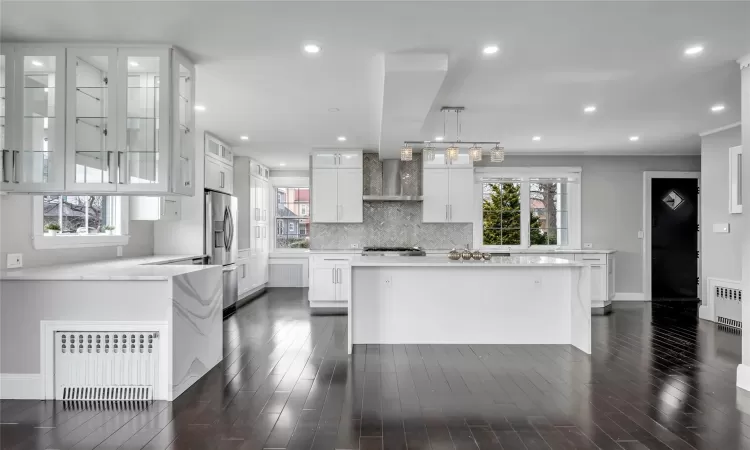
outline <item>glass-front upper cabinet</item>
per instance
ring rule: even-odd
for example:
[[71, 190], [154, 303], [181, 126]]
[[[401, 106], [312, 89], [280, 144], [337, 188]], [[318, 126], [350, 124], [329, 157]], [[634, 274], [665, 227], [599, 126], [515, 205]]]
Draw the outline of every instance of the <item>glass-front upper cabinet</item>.
[[84, 49], [67, 49], [67, 65], [68, 83], [67, 104], [66, 167], [67, 191], [99, 192], [116, 190], [118, 160], [115, 119], [116, 115], [117, 61], [116, 50], [111, 48], [99, 49], [88, 48]]
[[27, 47], [5, 52], [2, 58], [2, 119], [2, 190], [22, 192], [47, 191], [62, 191], [64, 187], [64, 102], [65, 70], [64, 49]]
[[10, 154], [9, 144], [6, 138], [9, 133], [9, 129], [6, 125], [6, 107], [10, 110], [10, 97], [13, 86], [8, 86], [7, 80], [11, 77], [6, 76], [6, 72], [12, 72], [12, 50], [4, 46], [0, 51], [0, 172], [2, 175], [0, 178], [0, 190], [8, 192], [11, 188], [11, 178], [10, 171], [12, 166], [9, 162], [11, 157]]
[[172, 178], [172, 190], [183, 195], [194, 195], [194, 167], [195, 137], [194, 132], [195, 124], [194, 115], [195, 77], [193, 64], [177, 51], [173, 51], [172, 72], [172, 95], [174, 108], [172, 117], [176, 122], [173, 131]]
[[170, 55], [168, 49], [127, 49], [119, 48], [118, 53], [118, 71], [122, 81], [118, 89], [118, 135], [117, 139], [118, 167], [118, 191], [129, 192], [139, 192], [168, 191], [170, 150]]

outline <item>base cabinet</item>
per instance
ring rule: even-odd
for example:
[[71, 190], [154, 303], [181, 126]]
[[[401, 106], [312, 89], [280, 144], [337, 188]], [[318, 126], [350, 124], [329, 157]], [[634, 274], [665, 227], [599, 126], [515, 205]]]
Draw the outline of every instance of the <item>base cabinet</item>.
[[348, 303], [350, 296], [351, 270], [349, 257], [343, 257], [339, 255], [324, 256], [316, 255], [310, 257], [309, 264], [309, 288], [308, 297], [311, 308], [330, 307], [348, 307]]
[[591, 291], [592, 308], [604, 308], [610, 305], [615, 293], [615, 261], [614, 254], [610, 253], [557, 253], [553, 254], [545, 253], [540, 253], [536, 256], [551, 256], [557, 258], [584, 263], [591, 268]]

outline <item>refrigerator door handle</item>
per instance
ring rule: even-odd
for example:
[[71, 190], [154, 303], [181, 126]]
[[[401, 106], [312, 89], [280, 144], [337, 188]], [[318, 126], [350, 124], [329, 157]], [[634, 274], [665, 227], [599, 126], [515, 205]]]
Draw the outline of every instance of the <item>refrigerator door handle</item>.
[[236, 270], [238, 268], [235, 266], [233, 267], [224, 267], [222, 270], [222, 272], [232, 272]]

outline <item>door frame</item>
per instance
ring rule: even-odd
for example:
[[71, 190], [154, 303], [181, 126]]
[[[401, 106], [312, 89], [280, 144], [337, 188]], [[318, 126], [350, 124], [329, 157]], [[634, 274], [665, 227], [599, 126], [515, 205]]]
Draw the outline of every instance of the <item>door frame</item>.
[[[642, 280], [644, 301], [652, 301], [652, 293], [651, 234], [652, 210], [651, 193], [652, 195], [652, 180], [663, 178], [677, 178], [696, 179], [698, 184], [699, 191], [698, 200], [698, 212], [697, 216], [698, 224], [697, 252], [701, 250], [701, 238], [700, 234], [701, 216], [700, 172], [694, 171], [681, 172], [673, 171], [644, 171], [643, 176], [643, 213], [642, 232], [643, 236], [642, 243]], [[697, 276], [701, 279], [701, 264], [700, 253], [698, 253], [697, 270]], [[702, 297], [702, 288], [703, 284], [701, 281], [698, 286], [697, 292], [699, 299]]]

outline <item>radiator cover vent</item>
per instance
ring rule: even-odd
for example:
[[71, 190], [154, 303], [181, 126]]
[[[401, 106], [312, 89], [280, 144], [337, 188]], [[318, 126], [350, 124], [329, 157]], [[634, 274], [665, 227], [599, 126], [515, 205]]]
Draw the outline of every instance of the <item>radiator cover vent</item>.
[[159, 334], [155, 331], [144, 332], [120, 331], [56, 331], [54, 335], [54, 364], [55, 398], [59, 400], [100, 401], [145, 401], [152, 400], [159, 373]]
[[726, 280], [709, 279], [709, 286], [708, 291], [710, 299], [714, 306], [714, 320], [720, 325], [733, 328], [737, 330], [742, 330], [742, 291], [740, 283]]

